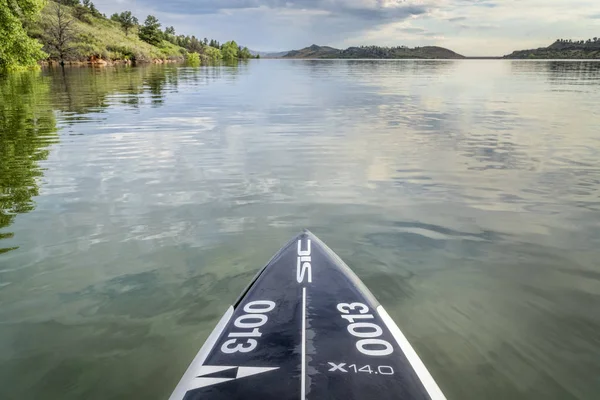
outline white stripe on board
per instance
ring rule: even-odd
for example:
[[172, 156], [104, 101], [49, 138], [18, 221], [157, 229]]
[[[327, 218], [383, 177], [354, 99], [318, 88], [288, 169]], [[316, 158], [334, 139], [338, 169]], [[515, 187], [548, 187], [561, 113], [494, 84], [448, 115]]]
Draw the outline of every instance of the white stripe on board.
[[383, 307], [380, 305], [377, 309], [380, 316], [396, 340], [401, 349], [404, 353], [422, 383], [432, 400], [446, 400], [444, 395], [431, 375], [411, 345], [404, 335]]
[[306, 372], [306, 287], [303, 287], [302, 292], [302, 327], [301, 360], [301, 400], [305, 400], [305, 396]]
[[234, 312], [234, 308], [230, 306], [207, 339], [181, 379], [178, 385], [170, 397], [169, 400], [180, 400], [184, 398], [186, 393], [193, 383], [198, 371], [200, 371], [203, 367], [202, 365], [213, 348]]

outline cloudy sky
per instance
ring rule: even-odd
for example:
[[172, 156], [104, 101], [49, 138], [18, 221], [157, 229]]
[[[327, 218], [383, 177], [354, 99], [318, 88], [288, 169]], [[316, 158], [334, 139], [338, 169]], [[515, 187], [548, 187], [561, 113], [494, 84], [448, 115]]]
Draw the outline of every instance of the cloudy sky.
[[546, 46], [558, 38], [584, 39], [600, 36], [600, 0], [133, 0], [95, 0], [96, 7], [108, 15], [118, 11], [131, 10], [142, 21], [148, 13], [157, 16], [164, 26], [173, 25], [178, 33], [213, 38], [222, 41], [233, 39], [254, 50], [279, 51], [302, 48], [314, 43], [339, 47], [373, 44], [385, 46], [402, 45], [439, 45], [469, 56], [492, 56], [508, 54], [513, 50]]

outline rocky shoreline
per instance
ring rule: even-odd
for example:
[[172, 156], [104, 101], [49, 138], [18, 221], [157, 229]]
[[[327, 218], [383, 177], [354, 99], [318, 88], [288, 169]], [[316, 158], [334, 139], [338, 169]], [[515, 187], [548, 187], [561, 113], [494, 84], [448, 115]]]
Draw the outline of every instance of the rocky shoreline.
[[[136, 61], [130, 60], [106, 60], [93, 57], [88, 60], [75, 60], [65, 61], [64, 65], [72, 67], [101, 67], [123, 65], [159, 64], [167, 64], [184, 62], [184, 57], [179, 58], [161, 59], [157, 58], [149, 60]], [[40, 67], [56, 67], [61, 65], [58, 61], [50, 60], [39, 61]]]

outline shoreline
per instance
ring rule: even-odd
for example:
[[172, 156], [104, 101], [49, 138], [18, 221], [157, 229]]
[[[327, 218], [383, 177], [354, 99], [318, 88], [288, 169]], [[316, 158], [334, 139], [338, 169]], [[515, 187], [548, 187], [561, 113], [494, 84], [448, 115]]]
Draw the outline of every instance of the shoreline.
[[[390, 58], [386, 59], [376, 58], [297, 58], [271, 57], [263, 57], [262, 60], [271, 60], [298, 61], [302, 60], [307, 61], [458, 61], [489, 60], [532, 62], [544, 62], [551, 61], [574, 62], [600, 62], [600, 59], [525, 59], [497, 57], [465, 57], [460, 59], [452, 58], [396, 58], [398, 59]], [[99, 68], [125, 66], [144, 66], [158, 64], [184, 64], [186, 59], [154, 59], [145, 61], [119, 60], [106, 61], [101, 59], [86, 61], [68, 61], [63, 66], [71, 68]], [[45, 60], [38, 62], [39, 67], [46, 69], [50, 69], [60, 67], [59, 61], [51, 61]], [[213, 66], [219, 64], [209, 64]]]
[[[121, 60], [115, 60], [93, 59], [85, 61], [76, 60], [70, 61], [65, 61], [64, 66], [75, 67], [101, 67], [125, 65], [131, 65], [158, 64], [181, 63], [185, 61], [185, 59], [161, 59], [157, 58], [151, 60], [143, 61]], [[40, 67], [57, 67], [61, 66], [60, 62], [53, 60], [46, 60], [38, 62]]]

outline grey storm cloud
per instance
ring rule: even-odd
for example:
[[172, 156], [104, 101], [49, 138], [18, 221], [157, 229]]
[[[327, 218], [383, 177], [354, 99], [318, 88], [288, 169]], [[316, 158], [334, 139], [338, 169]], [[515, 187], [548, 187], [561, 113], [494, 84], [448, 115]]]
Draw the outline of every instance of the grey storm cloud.
[[428, 9], [425, 4], [411, 4], [404, 0], [172, 0], [168, 1], [158, 0], [146, 0], [143, 2], [157, 11], [180, 14], [185, 10], [185, 14], [213, 14], [225, 10], [243, 10], [263, 8], [280, 9], [314, 10], [327, 11], [333, 16], [350, 16], [366, 20], [394, 20], [407, 18], [413, 15], [420, 15], [426, 13]]
[[512, 1], [488, 0], [138, 0], [134, 2], [125, 0], [94, 0], [98, 8], [107, 14], [131, 9], [142, 22], [147, 14], [156, 15], [164, 26], [173, 25], [178, 33], [213, 38], [222, 41], [233, 39], [256, 50], [280, 51], [304, 47], [312, 43], [337, 47], [365, 44], [389, 45], [423, 45], [438, 43], [464, 54], [487, 55], [507, 54], [522, 46], [539, 47], [557, 32], [573, 32], [571, 36], [591, 37], [596, 36], [594, 21], [600, 21], [600, 0], [576, 0], [580, 12], [559, 0]]

